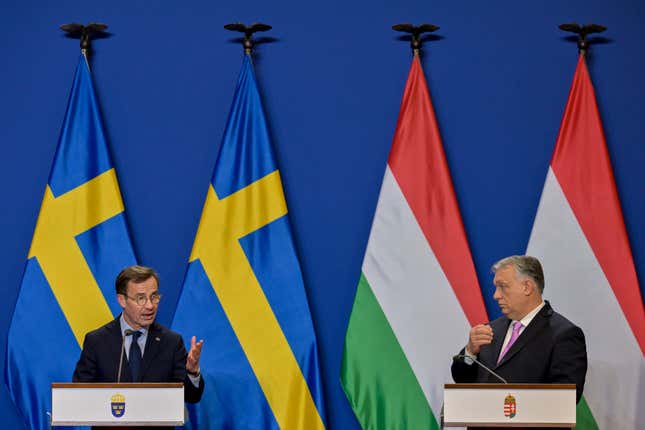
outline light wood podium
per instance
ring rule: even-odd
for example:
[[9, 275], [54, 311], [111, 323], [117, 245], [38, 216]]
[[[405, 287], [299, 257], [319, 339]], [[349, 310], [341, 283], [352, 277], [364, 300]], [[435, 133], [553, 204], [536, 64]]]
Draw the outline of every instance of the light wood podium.
[[52, 383], [52, 401], [51, 426], [178, 426], [184, 424], [184, 388], [183, 383]]
[[466, 426], [477, 427], [575, 427], [576, 419], [576, 384], [445, 384], [444, 389], [443, 427], [462, 427]]

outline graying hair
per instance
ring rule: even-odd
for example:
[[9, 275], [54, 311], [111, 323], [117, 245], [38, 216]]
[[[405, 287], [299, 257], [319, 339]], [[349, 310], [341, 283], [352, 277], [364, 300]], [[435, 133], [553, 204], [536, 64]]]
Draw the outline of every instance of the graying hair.
[[518, 275], [531, 278], [536, 284], [541, 294], [543, 293], [545, 283], [543, 270], [541, 264], [537, 258], [530, 256], [513, 255], [500, 260], [493, 265], [491, 269], [494, 274], [499, 270], [512, 265]]

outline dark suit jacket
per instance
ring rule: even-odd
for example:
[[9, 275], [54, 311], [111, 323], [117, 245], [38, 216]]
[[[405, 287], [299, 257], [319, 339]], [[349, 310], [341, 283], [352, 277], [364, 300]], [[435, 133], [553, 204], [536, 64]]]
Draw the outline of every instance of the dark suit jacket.
[[[511, 383], [576, 383], [577, 402], [581, 398], [584, 386], [587, 368], [587, 360], [585, 340], [582, 330], [561, 315], [554, 312], [548, 301], [524, 330], [499, 364], [497, 362], [507, 330], [511, 321], [504, 316], [489, 323], [493, 331], [493, 341], [490, 345], [482, 346], [477, 359]], [[470, 365], [455, 361], [452, 365], [452, 377], [458, 383], [500, 383], [496, 378], [475, 364]], [[466, 352], [462, 348], [461, 355]]]
[[[199, 387], [195, 387], [188, 377], [185, 366], [187, 357], [187, 352], [182, 339], [180, 335], [154, 322], [149, 328], [143, 355], [141, 370], [141, 382], [184, 382], [185, 402], [194, 403], [200, 401], [204, 388], [204, 379], [200, 378]], [[83, 350], [73, 375], [73, 382], [117, 382], [118, 376], [119, 360], [123, 341], [120, 326], [119, 317], [86, 335]], [[121, 382], [131, 382], [132, 378], [127, 358], [124, 353], [121, 375]]]

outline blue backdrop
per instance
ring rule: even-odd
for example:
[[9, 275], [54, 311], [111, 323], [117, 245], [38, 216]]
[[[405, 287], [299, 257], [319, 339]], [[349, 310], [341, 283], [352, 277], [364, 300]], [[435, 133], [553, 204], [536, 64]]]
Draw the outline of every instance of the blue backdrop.
[[[589, 61], [641, 287], [645, 286], [645, 100], [643, 44], [645, 40], [645, 2], [633, 0], [591, 0], [520, 2], [510, 0], [445, 2], [387, 0], [378, 4], [366, 0], [317, 2], [279, 1], [214, 2], [132, 1], [7, 1], [0, 3], [0, 89], [0, 184], [3, 200], [0, 216], [0, 271], [4, 274], [0, 290], [0, 360], [4, 363], [7, 331], [61, 125], [78, 57], [78, 41], [67, 39], [57, 27], [65, 22], [107, 22], [112, 37], [95, 41], [92, 63], [94, 81], [123, 195], [134, 245], [140, 261], [161, 271], [164, 302], [159, 313], [160, 322], [170, 325], [243, 56], [240, 45], [223, 27], [224, 23], [262, 21], [272, 25], [271, 40], [256, 47], [256, 70], [282, 176], [320, 350], [328, 421], [332, 429], [359, 428], [340, 388], [339, 373], [344, 335], [411, 57], [408, 44], [389, 28], [399, 22], [429, 22], [441, 25], [440, 39], [425, 45], [423, 61], [474, 260], [491, 317], [499, 312], [492, 300], [489, 267], [498, 258], [525, 250], [575, 66], [577, 49], [556, 24], [572, 21], [601, 23], [609, 27], [601, 44], [593, 45]], [[4, 383], [0, 387], [0, 414], [7, 428], [21, 428]]]

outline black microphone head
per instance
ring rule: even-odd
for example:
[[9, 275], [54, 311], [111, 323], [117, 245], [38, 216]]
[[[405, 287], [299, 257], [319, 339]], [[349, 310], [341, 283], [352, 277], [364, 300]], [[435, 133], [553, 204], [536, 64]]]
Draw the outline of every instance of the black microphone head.
[[134, 332], [134, 330], [128, 329], [127, 328], [124, 332], [124, 337], [132, 335]]

